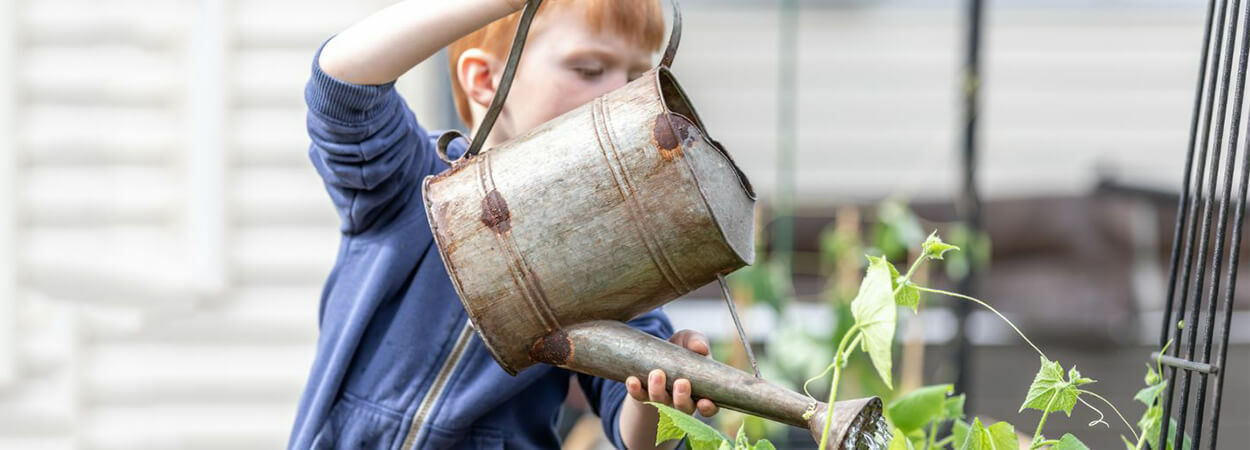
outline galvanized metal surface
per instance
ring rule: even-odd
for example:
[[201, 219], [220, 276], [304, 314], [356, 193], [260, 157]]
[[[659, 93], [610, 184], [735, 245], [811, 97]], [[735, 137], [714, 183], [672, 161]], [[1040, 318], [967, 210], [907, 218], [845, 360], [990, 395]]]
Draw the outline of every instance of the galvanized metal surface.
[[[649, 371], [658, 368], [665, 368], [667, 386], [671, 390], [673, 380], [684, 378], [691, 381], [692, 393], [695, 397], [712, 399], [720, 406], [809, 430], [819, 442], [828, 405], [711, 359], [700, 356], [676, 345], [639, 332], [622, 323], [613, 321], [594, 321], [573, 325], [552, 333], [535, 343], [531, 354], [537, 360], [576, 371], [614, 380], [623, 381], [630, 376], [638, 377], [645, 385]], [[877, 397], [841, 401], [835, 404], [830, 439], [833, 448], [841, 448], [848, 437], [848, 429], [871, 434], [882, 413], [882, 403]]]
[[633, 82], [476, 157], [459, 160], [447, 172], [426, 179], [424, 189], [427, 212], [442, 258], [476, 329], [500, 364], [512, 374], [534, 363], [528, 355], [533, 342], [564, 325], [599, 319], [626, 321], [753, 261], [754, 194], [745, 178], [721, 148], [710, 140], [673, 76], [662, 66]]

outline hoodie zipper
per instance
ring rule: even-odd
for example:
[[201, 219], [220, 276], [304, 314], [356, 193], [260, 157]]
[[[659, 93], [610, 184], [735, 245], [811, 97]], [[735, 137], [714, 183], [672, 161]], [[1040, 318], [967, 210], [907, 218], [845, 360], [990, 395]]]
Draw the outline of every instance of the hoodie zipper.
[[467, 320], [445, 362], [435, 378], [429, 390], [415, 411], [412, 422], [402, 446], [403, 449], [411, 449], [424, 438], [424, 426], [434, 405], [437, 403], [443, 392], [451, 375], [455, 370], [465, 353], [464, 351], [473, 334], [471, 325]]

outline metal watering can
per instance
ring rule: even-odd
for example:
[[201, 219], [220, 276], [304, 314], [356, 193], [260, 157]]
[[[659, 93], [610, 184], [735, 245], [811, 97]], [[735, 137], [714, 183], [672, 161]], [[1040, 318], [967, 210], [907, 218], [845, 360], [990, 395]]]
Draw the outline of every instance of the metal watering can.
[[[723, 276], [754, 261], [754, 189], [723, 148], [709, 135], [670, 69], [680, 37], [680, 15], [674, 2], [675, 19], [668, 45], [660, 65], [630, 83], [496, 147], [480, 151], [508, 93], [530, 24], [542, 0], [530, 0], [523, 12], [497, 94], [464, 157], [449, 160], [445, 147], [461, 134], [453, 131], [439, 137], [438, 153], [452, 168], [424, 180], [423, 197], [433, 234], [446, 268], [479, 336], [501, 367], [511, 375], [538, 362], [619, 381], [634, 375], [645, 383], [650, 369], [664, 369], [669, 383], [682, 377], [691, 380], [694, 397], [712, 399], [717, 405], [810, 430], [819, 442], [828, 405], [697, 354], [631, 328], [622, 323], [717, 279], [732, 310]], [[829, 439], [834, 448], [875, 448], [888, 438], [879, 398], [836, 402]]]

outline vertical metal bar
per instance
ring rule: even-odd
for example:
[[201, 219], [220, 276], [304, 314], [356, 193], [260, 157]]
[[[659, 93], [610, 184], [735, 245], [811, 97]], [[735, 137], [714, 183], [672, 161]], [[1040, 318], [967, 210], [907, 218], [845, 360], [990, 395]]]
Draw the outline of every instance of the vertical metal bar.
[[[1238, 195], [1230, 199], [1236, 206], [1232, 239], [1228, 261], [1227, 280], [1222, 300], [1223, 316], [1220, 344], [1217, 348], [1216, 365], [1220, 370], [1216, 373], [1213, 383], [1214, 395], [1212, 401], [1212, 414], [1208, 429], [1210, 436], [1207, 448], [1214, 449], [1218, 441], [1218, 429], [1222, 399], [1223, 380], [1226, 372], [1227, 350], [1233, 310], [1236, 281], [1246, 206], [1247, 189], [1250, 184], [1250, 140], [1243, 145]], [[1196, 442], [1194, 448], [1198, 447]]]
[[[1203, 63], [1199, 74], [1206, 73], [1206, 81], [1199, 80], [1200, 87], [1205, 87], [1205, 102], [1196, 99], [1198, 104], [1205, 103], [1206, 107], [1202, 114], [1202, 133], [1198, 135], [1196, 119], [1192, 122], [1191, 147], [1187, 155], [1187, 164], [1183, 189], [1186, 193], [1182, 196], [1178, 224], [1174, 249], [1181, 248], [1180, 256], [1174, 253], [1168, 293], [1168, 302], [1162, 331], [1163, 341], [1160, 346], [1166, 345], [1166, 337], [1176, 333], [1176, 338], [1181, 337], [1173, 325], [1172, 307], [1176, 308], [1178, 316], [1184, 317], [1183, 312], [1188, 302], [1188, 284], [1191, 271], [1197, 200], [1203, 197], [1202, 182], [1204, 178], [1210, 134], [1212, 113], [1215, 108], [1215, 95], [1218, 90], [1219, 58], [1228, 3], [1224, 0], [1220, 2], [1218, 15], [1212, 16], [1215, 6], [1213, 0], [1208, 11], [1209, 18], [1204, 36], [1208, 38], [1204, 43]], [[1167, 388], [1161, 397], [1163, 404], [1161, 431], [1156, 448], [1164, 448], [1170, 426], [1171, 409], [1176, 387], [1177, 370], [1169, 368]], [[1180, 342], [1175, 342], [1171, 349], [1175, 355], [1180, 355]], [[1194, 166], [1193, 154], [1196, 149], [1199, 155]], [[1196, 192], [1189, 196], [1191, 181]], [[1215, 25], [1215, 34], [1210, 33], [1211, 25]], [[1196, 171], [1196, 176], [1189, 178]], [[1192, 143], [1199, 142], [1195, 147]]]
[[[1219, 171], [1212, 171], [1212, 179], [1221, 172], [1223, 177], [1222, 188], [1218, 191], [1212, 191], [1210, 198], [1220, 195], [1218, 218], [1216, 222], [1214, 252], [1211, 259], [1212, 264], [1209, 290], [1205, 301], [1207, 305], [1206, 320], [1198, 325], [1202, 327], [1202, 353], [1200, 362], [1209, 362], [1215, 321], [1217, 297], [1220, 285], [1220, 273], [1223, 263], [1224, 247], [1227, 242], [1227, 224], [1229, 203], [1231, 195], [1241, 121], [1242, 103], [1246, 81], [1246, 65], [1250, 47], [1244, 34], [1247, 26], [1245, 11], [1241, 10], [1237, 13], [1241, 17], [1240, 26], [1242, 37], [1238, 48], [1237, 81], [1233, 93], [1233, 105], [1228, 150], [1225, 162], [1219, 164]], [[1198, 387], [1195, 407], [1193, 447], [1201, 446], [1202, 434], [1199, 430], [1201, 426], [1205, 410], [1208, 377], [1208, 373], [1199, 373], [1198, 378]], [[1200, 297], [1195, 299], [1195, 305], [1202, 302]], [[1191, 332], [1191, 336], [1198, 331], [1196, 326]], [[1191, 353], [1195, 343], [1191, 342]], [[1213, 416], [1212, 420], [1218, 420], [1218, 416]], [[1195, 289], [1200, 293], [1201, 287]], [[1209, 198], [1206, 205], [1210, 206]], [[1218, 161], [1213, 159], [1213, 165]], [[1229, 283], [1234, 282], [1231, 277]]]
[[[1169, 289], [1166, 296], [1163, 320], [1158, 347], [1162, 348], [1166, 345], [1172, 329], [1170, 325], [1172, 319], [1171, 314], [1175, 299], [1173, 286], [1177, 283], [1178, 262], [1185, 229], [1189, 226], [1187, 221], [1191, 179], [1193, 168], [1193, 156], [1197, 139], [1200, 120], [1202, 116], [1203, 94], [1206, 87], [1208, 56], [1211, 46], [1211, 31], [1215, 8], [1215, 0], [1209, 0], [1203, 37], [1203, 42], [1197, 79], [1188, 145], [1185, 161], [1182, 186], [1176, 213], [1176, 222], [1169, 262], [1169, 279], [1166, 285]], [[1215, 69], [1208, 70], [1214, 77]]]
[[192, 26], [189, 50], [193, 53], [187, 86], [189, 117], [188, 161], [185, 168], [189, 189], [186, 229], [196, 292], [214, 294], [224, 289], [227, 281], [224, 249], [227, 224], [225, 210], [225, 184], [227, 155], [225, 138], [226, 82], [225, 70], [227, 49], [226, 0], [199, 0], [196, 6], [198, 13]]
[[[1240, 8], [1240, 0], [1233, 0], [1231, 7], [1232, 14], [1225, 13], [1227, 20], [1227, 31], [1225, 49], [1223, 56], [1220, 91], [1224, 100], [1217, 104], [1216, 127], [1211, 148], [1210, 168], [1208, 176], [1199, 178], [1200, 182], [1206, 180], [1205, 187], [1206, 194], [1202, 196], [1202, 209], [1203, 213], [1196, 256], [1197, 270], [1192, 272], [1194, 279], [1189, 291], [1187, 304], [1189, 310], [1186, 320], [1188, 336], [1182, 336], [1179, 347], [1186, 351], [1185, 359], [1192, 360], [1197, 346], [1196, 342], [1203, 284], [1207, 269], [1205, 261], [1210, 240], [1211, 228], [1212, 199], [1217, 195], [1215, 183], [1218, 177], [1218, 164], [1223, 146], [1223, 138], [1229, 92], [1228, 86], [1230, 82], [1237, 31], [1238, 16], [1237, 12]], [[1191, 376], [1190, 371], [1183, 371], [1181, 375], [1180, 392], [1180, 404], [1174, 448], [1181, 448], [1187, 425]]]
[[0, 19], [7, 23], [0, 32], [0, 66], [5, 68], [0, 74], [0, 388], [16, 381], [16, 336], [17, 258], [14, 235], [17, 231], [16, 227], [18, 210], [16, 197], [16, 184], [17, 140], [13, 137], [15, 114], [15, 58], [16, 35], [18, 29], [13, 0], [0, 0]]
[[[957, 204], [957, 213], [968, 228], [974, 242], [981, 232], [982, 224], [982, 207], [976, 183], [977, 156], [976, 135], [979, 111], [980, 73], [980, 59], [983, 0], [969, 0], [967, 11], [967, 49], [962, 80], [963, 104], [962, 168], [963, 172], [961, 191]], [[970, 302], [958, 302], [956, 308], [958, 320], [955, 357], [958, 369], [955, 385], [955, 392], [965, 393], [971, 384], [970, 361], [972, 350], [967, 331], [968, 319], [971, 309]], [[959, 282], [958, 291], [975, 296], [978, 276], [974, 263], [965, 278]]]
[[797, 64], [798, 24], [798, 9], [797, 0], [782, 0], [779, 12], [778, 104], [778, 121], [777, 172], [774, 217], [772, 225], [772, 248], [771, 255], [773, 260], [784, 265], [785, 272], [789, 277], [792, 267], [794, 197], [794, 163], [797, 144], [797, 106], [796, 97], [798, 69]]

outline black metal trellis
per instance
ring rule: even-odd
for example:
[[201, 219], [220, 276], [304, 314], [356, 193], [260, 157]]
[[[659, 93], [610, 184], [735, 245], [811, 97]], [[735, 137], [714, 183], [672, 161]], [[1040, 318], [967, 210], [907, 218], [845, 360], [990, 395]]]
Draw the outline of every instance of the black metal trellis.
[[[1229, 336], [1247, 195], [1250, 141], [1240, 142], [1242, 126], [1248, 52], [1246, 6], [1237, 0], [1209, 0], [1187, 153], [1170, 259], [1168, 290], [1159, 344], [1168, 350], [1152, 357], [1164, 367], [1164, 377], [1168, 383], [1162, 395], [1163, 421], [1155, 449], [1164, 449], [1169, 435], [1174, 433], [1172, 447], [1181, 450], [1187, 434], [1192, 437], [1192, 448], [1215, 448], [1217, 437]], [[1229, 206], [1233, 207], [1231, 240], [1229, 231]], [[1171, 417], [1175, 419], [1175, 430], [1169, 433]], [[1211, 414], [1202, 430], [1208, 406]], [[1211, 352], [1216, 343], [1214, 359]]]
[[[962, 78], [963, 110], [962, 149], [961, 158], [962, 182], [956, 203], [957, 213], [967, 227], [971, 236], [979, 236], [982, 223], [982, 213], [981, 202], [976, 183], [977, 155], [976, 136], [980, 86], [980, 52], [983, 0], [968, 0], [966, 14], [966, 50]], [[964, 393], [971, 384], [971, 359], [972, 347], [966, 331], [972, 304], [960, 301], [956, 303], [957, 325], [955, 357], [958, 370], [954, 386], [956, 392]], [[976, 296], [978, 273], [975, 263], [969, 265], [969, 270], [965, 277], [959, 281], [957, 291]]]

